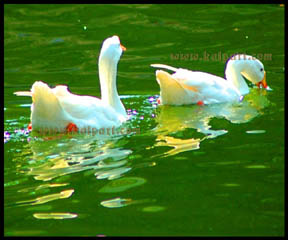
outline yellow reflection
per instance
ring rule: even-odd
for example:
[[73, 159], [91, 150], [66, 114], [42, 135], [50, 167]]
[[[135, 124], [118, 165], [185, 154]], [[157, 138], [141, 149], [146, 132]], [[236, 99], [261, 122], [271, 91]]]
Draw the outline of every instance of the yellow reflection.
[[132, 203], [132, 199], [119, 198], [115, 198], [115, 199], [106, 200], [101, 202], [100, 204], [105, 207], [110, 208], [117, 208], [126, 206], [131, 204]]
[[23, 189], [18, 190], [18, 192], [25, 192], [36, 191], [42, 189], [57, 187], [65, 186], [69, 184], [70, 183], [64, 183], [58, 184], [55, 183], [51, 184], [43, 184], [35, 187], [31, 187]]
[[60, 199], [68, 198], [74, 193], [74, 189], [69, 189], [71, 190], [66, 190], [59, 192], [61, 193], [52, 194], [36, 198], [36, 199], [29, 200], [17, 202], [17, 204], [25, 204], [34, 205], [43, 204], [52, 201]]
[[194, 139], [195, 138], [187, 139], [180, 139], [168, 136], [159, 135], [156, 140], [157, 141], [154, 146], [167, 146], [175, 148], [174, 149], [170, 150], [164, 154], [171, 156], [177, 154], [181, 152], [199, 149], [200, 147], [200, 143], [201, 139], [200, 138]]
[[34, 217], [38, 219], [68, 219], [75, 218], [79, 215], [72, 213], [37, 213], [33, 214]]
[[103, 206], [107, 208], [118, 208], [127, 206], [133, 204], [140, 204], [150, 202], [154, 202], [155, 200], [148, 199], [134, 200], [130, 198], [118, 198], [120, 197], [112, 199], [103, 201], [100, 204]]

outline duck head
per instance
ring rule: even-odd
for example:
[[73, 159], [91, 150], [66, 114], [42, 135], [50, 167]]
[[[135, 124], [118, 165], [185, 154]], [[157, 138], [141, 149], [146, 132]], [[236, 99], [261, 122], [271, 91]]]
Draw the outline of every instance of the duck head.
[[246, 79], [250, 81], [254, 84], [260, 88], [261, 86], [266, 89], [268, 86], [266, 80], [266, 71], [264, 70], [264, 66], [262, 62], [254, 57], [245, 55], [246, 59], [243, 59], [243, 61], [246, 61], [246, 64], [244, 64], [245, 66], [241, 72], [241, 73]]
[[249, 93], [249, 88], [243, 77], [244, 77], [251, 82], [260, 88], [261, 86], [268, 90], [272, 90], [268, 86], [266, 80], [266, 74], [263, 63], [259, 60], [252, 56], [244, 54], [236, 54], [231, 57], [227, 62], [225, 71], [226, 79], [232, 81], [234, 85], [239, 90], [241, 95], [245, 95], [245, 94]]
[[122, 54], [126, 49], [120, 42], [120, 40], [118, 36], [114, 35], [114, 36], [108, 38], [103, 42], [99, 58], [100, 59], [105, 60], [103, 59], [109, 60], [113, 60], [111, 61], [117, 62], [119, 61]]

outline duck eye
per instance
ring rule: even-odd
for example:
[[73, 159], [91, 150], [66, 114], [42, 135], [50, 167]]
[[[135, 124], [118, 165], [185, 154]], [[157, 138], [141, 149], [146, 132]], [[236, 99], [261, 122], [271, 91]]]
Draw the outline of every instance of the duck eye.
[[263, 69], [263, 68], [261, 68], [260, 70], [262, 73]]

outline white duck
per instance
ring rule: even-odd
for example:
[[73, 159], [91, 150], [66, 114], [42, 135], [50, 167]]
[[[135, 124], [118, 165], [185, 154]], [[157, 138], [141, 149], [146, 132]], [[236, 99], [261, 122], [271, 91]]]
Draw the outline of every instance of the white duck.
[[33, 84], [31, 91], [21, 92], [14, 92], [18, 96], [32, 96], [31, 115], [32, 130], [51, 130], [59, 132], [74, 131], [92, 131], [92, 129], [109, 128], [117, 127], [128, 118], [124, 106], [121, 101], [117, 91], [116, 85], [117, 65], [122, 53], [127, 49], [120, 44], [120, 40], [118, 36], [114, 36], [106, 39], [103, 43], [98, 61], [100, 85], [101, 85], [101, 100], [92, 96], [82, 96], [70, 93], [67, 88], [67, 86], [61, 85], [51, 88], [45, 83], [38, 81]]
[[167, 105], [199, 104], [200, 105], [224, 102], [241, 101], [244, 95], [249, 94], [249, 88], [243, 77], [243, 76], [260, 88], [261, 85], [268, 90], [271, 89], [267, 86], [266, 79], [266, 73], [263, 64], [256, 58], [248, 55], [238, 54], [233, 56], [227, 61], [225, 73], [226, 79], [205, 72], [193, 71], [169, 66], [161, 64], [152, 64], [151, 67], [162, 68], [175, 72], [172, 75], [162, 70], [156, 70], [156, 77], [157, 81], [160, 86], [160, 99], [159, 97], [160, 104]]

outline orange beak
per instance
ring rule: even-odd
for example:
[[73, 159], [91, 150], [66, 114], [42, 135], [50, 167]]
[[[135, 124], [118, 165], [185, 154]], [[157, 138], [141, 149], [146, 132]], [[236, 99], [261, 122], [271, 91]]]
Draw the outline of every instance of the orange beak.
[[124, 47], [121, 43], [120, 46], [123, 51], [126, 51], [126, 47]]
[[262, 80], [256, 84], [258, 87], [259, 89], [262, 84], [263, 88], [267, 89], [266, 88], [268, 87], [266, 80], [266, 71], [264, 71], [264, 76]]

